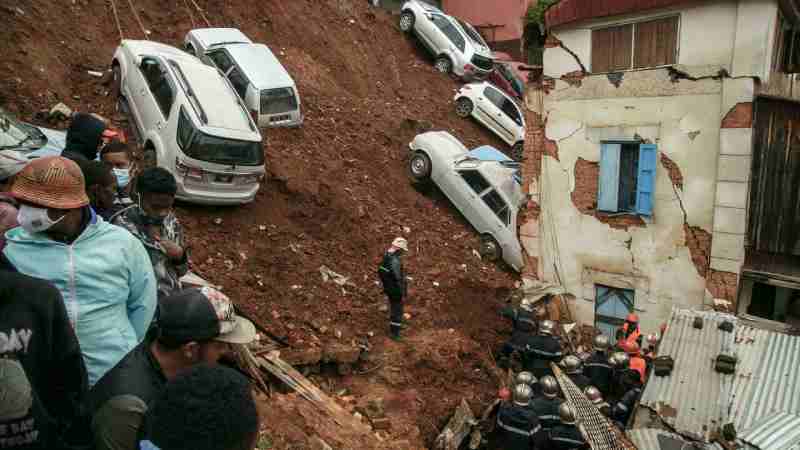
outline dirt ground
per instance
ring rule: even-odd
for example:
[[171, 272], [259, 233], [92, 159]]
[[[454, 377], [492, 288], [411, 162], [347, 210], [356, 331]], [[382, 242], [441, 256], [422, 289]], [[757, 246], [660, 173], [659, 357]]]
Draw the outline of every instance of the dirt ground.
[[[397, 30], [396, 18], [359, 0], [196, 1], [205, 13], [196, 11], [191, 0], [73, 0], [61, 2], [23, 0], [0, 6], [0, 41], [0, 106], [36, 123], [36, 113], [61, 101], [77, 110], [95, 112], [118, 120], [108, 85], [86, 71], [107, 69], [120, 38], [155, 40], [178, 46], [189, 29], [208, 25], [238, 27], [254, 41], [267, 43], [297, 81], [306, 121], [300, 129], [272, 129], [264, 133], [268, 177], [253, 204], [227, 208], [180, 205], [178, 210], [191, 244], [193, 270], [219, 286], [242, 307], [296, 347], [319, 346], [330, 340], [370, 345], [372, 361], [382, 365], [368, 374], [318, 381], [334, 393], [347, 389], [341, 404], [353, 409], [367, 401], [382, 398], [393, 427], [374, 439], [414, 448], [428, 446], [463, 396], [476, 409], [496, 392], [496, 382], [486, 371], [488, 351], [499, 346], [507, 326], [496, 314], [518, 279], [517, 273], [475, 257], [479, 237], [438, 191], [421, 193], [411, 187], [406, 176], [407, 144], [416, 133], [430, 129], [450, 130], [470, 148], [487, 142], [505, 150], [505, 146], [476, 123], [456, 117], [452, 101], [458, 83], [434, 71], [427, 53]], [[407, 310], [411, 315], [404, 343], [386, 340], [387, 322], [384, 299], [377, 284], [376, 267], [388, 243], [397, 235], [406, 235], [412, 250], [404, 261], [411, 280]], [[322, 433], [303, 402], [292, 395], [277, 395], [265, 402], [263, 448], [308, 448], [310, 435]], [[321, 265], [349, 278], [347, 286], [322, 282]], [[326, 436], [336, 448], [368, 448], [372, 445]], [[146, 34], [130, 6], [134, 6]]]

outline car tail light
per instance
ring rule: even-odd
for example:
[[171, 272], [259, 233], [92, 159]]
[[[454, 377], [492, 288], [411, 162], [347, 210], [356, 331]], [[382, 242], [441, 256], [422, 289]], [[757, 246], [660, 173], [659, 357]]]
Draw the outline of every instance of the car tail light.
[[194, 167], [187, 165], [180, 161], [181, 160], [176, 159], [176, 170], [183, 174], [185, 178], [202, 182], [205, 181], [205, 171], [199, 168]]

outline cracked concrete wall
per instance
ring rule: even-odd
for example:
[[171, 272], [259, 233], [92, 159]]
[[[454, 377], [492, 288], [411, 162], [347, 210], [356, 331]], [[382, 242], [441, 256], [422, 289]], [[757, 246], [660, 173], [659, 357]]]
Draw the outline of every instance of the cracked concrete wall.
[[[693, 255], [686, 243], [701, 241], [685, 230], [697, 230], [705, 236], [712, 232], [721, 118], [722, 82], [717, 80], [671, 82], [666, 69], [627, 73], [619, 88], [615, 88], [604, 75], [586, 76], [579, 88], [557, 80], [555, 90], [545, 97], [544, 108], [546, 123], [545, 138], [552, 141], [558, 158], [547, 152], [541, 156], [541, 170], [537, 186], [541, 210], [538, 216], [538, 268], [543, 280], [561, 283], [576, 298], [573, 309], [579, 322], [594, 323], [594, 285], [601, 284], [635, 289], [635, 304], [645, 330], [655, 330], [668, 316], [673, 305], [696, 307], [706, 303], [706, 281], [695, 261], [708, 251], [709, 242], [703, 241], [703, 250]], [[595, 187], [594, 163], [600, 160], [600, 145], [604, 140], [631, 139], [637, 136], [658, 145], [659, 159], [663, 154], [675, 167], [658, 163], [654, 199], [654, 216], [643, 225], [604, 223], [603, 218], [587, 211], [592, 208], [585, 199], [574, 201], [575, 190]], [[675, 170], [680, 171], [683, 188], [674, 187]], [[615, 97], [624, 91], [628, 97]]]

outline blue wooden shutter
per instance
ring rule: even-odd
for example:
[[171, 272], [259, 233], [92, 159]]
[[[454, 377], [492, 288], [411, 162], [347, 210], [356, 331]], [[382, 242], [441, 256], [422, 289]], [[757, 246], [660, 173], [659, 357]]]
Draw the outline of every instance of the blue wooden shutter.
[[613, 212], [618, 211], [619, 172], [620, 168], [620, 160], [621, 144], [602, 144], [601, 148], [600, 169], [598, 192], [598, 209], [602, 211]]
[[638, 176], [637, 183], [636, 210], [638, 214], [646, 216], [651, 216], [653, 207], [653, 194], [655, 183], [655, 179], [657, 159], [657, 146], [653, 144], [640, 144], [639, 149]]

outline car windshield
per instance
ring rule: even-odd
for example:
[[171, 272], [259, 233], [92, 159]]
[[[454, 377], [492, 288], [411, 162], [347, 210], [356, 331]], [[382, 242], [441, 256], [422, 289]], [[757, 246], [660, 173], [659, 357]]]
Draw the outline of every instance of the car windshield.
[[230, 139], [213, 136], [200, 132], [195, 132], [191, 144], [182, 150], [184, 153], [191, 158], [214, 163], [230, 165], [235, 165], [256, 166], [264, 163], [264, 157], [262, 147], [260, 142], [253, 142]]
[[36, 144], [45, 137], [35, 127], [19, 122], [4, 111], [0, 110], [0, 149], [14, 149], [22, 152], [36, 150]]
[[470, 39], [483, 46], [488, 48], [488, 45], [480, 34], [469, 24], [465, 22], [460, 19], [456, 18], [456, 19], [461, 27], [470, 38]]
[[290, 112], [297, 109], [297, 102], [293, 90], [290, 88], [287, 87], [283, 88], [270, 89], [262, 91], [261, 96], [261, 109], [260, 114], [277, 114]]

